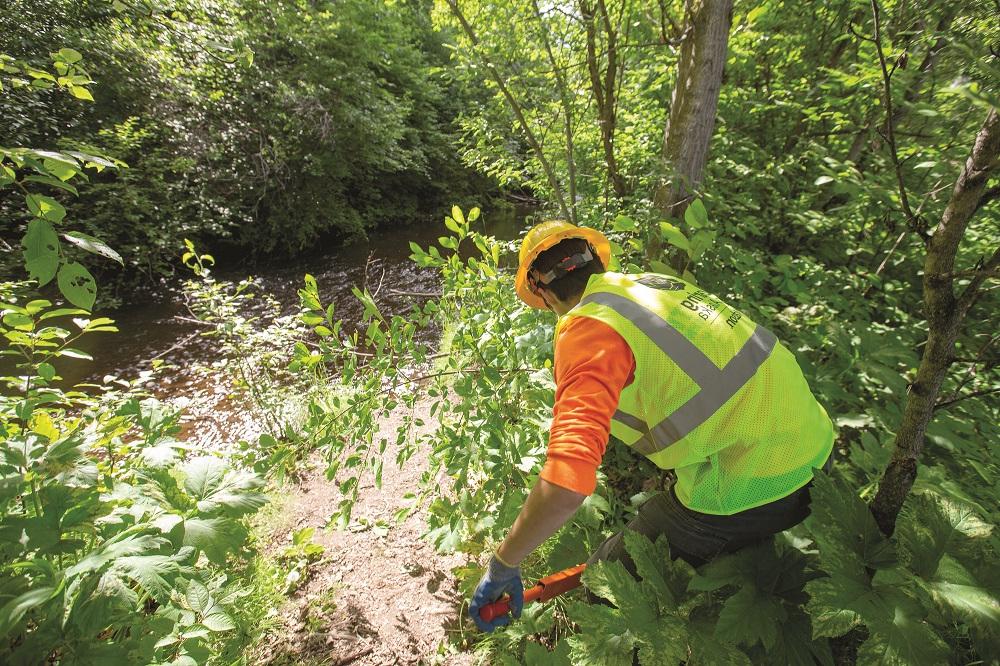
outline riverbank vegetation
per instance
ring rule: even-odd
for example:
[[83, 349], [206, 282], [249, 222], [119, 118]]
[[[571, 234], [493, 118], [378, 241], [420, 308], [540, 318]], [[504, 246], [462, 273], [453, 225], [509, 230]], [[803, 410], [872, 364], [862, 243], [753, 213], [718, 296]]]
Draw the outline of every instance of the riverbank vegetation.
[[[442, 203], [468, 200], [487, 183], [537, 199], [535, 218], [560, 217], [603, 229], [614, 242], [615, 270], [665, 272], [696, 283], [772, 329], [793, 353], [838, 428], [834, 471], [816, 478], [811, 518], [776, 539], [694, 569], [669, 559], [666, 543], [629, 539], [640, 581], [614, 563], [589, 567], [583, 583], [608, 604], [588, 605], [581, 594], [530, 607], [508, 630], [481, 638], [458, 632], [487, 663], [629, 664], [992, 663], [1000, 658], [1000, 564], [996, 532], [1000, 466], [990, 444], [1000, 438], [1000, 342], [996, 322], [1000, 260], [1000, 10], [993, 1], [788, 3], [769, 0], [656, 3], [598, 0], [563, 3], [460, 1], [275, 3], [264, 0], [189, 1], [165, 10], [150, 2], [27, 3], [1, 17], [2, 229], [11, 281], [2, 283], [5, 389], [1, 400], [0, 659], [11, 662], [229, 663], [258, 636], [261, 617], [240, 607], [244, 595], [274, 594], [275, 583], [256, 580], [244, 520], [265, 503], [264, 484], [289, 483], [317, 460], [340, 497], [328, 516], [330, 529], [350, 527], [359, 488], [419, 459], [427, 470], [395, 517], [421, 513], [435, 548], [467, 557], [453, 575], [470, 592], [483, 559], [505, 534], [542, 466], [553, 397], [551, 316], [520, 304], [511, 285], [517, 245], [477, 231], [480, 209]], [[154, 276], [183, 265], [195, 274], [183, 289], [192, 315], [218, 343], [218, 372], [249, 398], [261, 425], [261, 436], [224, 452], [200, 451], [178, 439], [176, 410], [148, 398], [149, 373], [70, 388], [60, 383], [60, 363], [83, 356], [77, 337], [114, 334], [114, 323], [99, 314], [105, 275], [117, 263]], [[298, 307], [254, 319], [244, 312], [252, 284], [217, 279], [212, 251], [220, 242], [254, 253], [293, 257], [333, 231], [348, 234], [412, 219], [436, 219], [449, 210], [437, 244], [410, 244], [413, 262], [440, 276], [441, 293], [416, 294], [409, 312], [387, 312], [373, 284], [353, 285], [361, 320], [343, 321], [313, 276], [303, 275]], [[657, 469], [620, 446], [610, 446], [596, 491], [569, 524], [523, 564], [528, 580], [579, 562], [664, 482]], [[314, 564], [303, 532], [287, 558], [286, 594]], [[391, 413], [402, 419], [392, 449], [379, 426]]]

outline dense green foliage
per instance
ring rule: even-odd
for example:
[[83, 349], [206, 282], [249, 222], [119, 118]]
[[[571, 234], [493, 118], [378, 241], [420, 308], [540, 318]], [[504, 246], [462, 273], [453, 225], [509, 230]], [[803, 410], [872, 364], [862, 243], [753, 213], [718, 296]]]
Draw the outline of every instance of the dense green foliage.
[[117, 330], [107, 318], [88, 319], [84, 310], [51, 307], [49, 301], [35, 300], [19, 305], [17, 294], [6, 293], [1, 331], [16, 361], [17, 375], [3, 377], [5, 391], [0, 400], [0, 431], [3, 435], [0, 552], [3, 561], [0, 582], [0, 627], [5, 638], [0, 650], [4, 664], [35, 664], [52, 659], [65, 664], [150, 663], [201, 663], [237, 626], [234, 606], [249, 592], [226, 569], [227, 560], [241, 552], [247, 535], [240, 518], [264, 505], [260, 478], [211, 455], [193, 453], [180, 460], [190, 447], [177, 440], [179, 413], [143, 396], [138, 384], [100, 386], [96, 397], [78, 389], [59, 389], [59, 359], [87, 357], [73, 345], [81, 336]]
[[[661, 153], [688, 3], [588, 2], [299, 2], [187, 0], [166, 10], [153, 3], [52, 1], [0, 15], [0, 132], [2, 241], [23, 246], [6, 267], [34, 282], [2, 284], [5, 390], [0, 400], [0, 621], [4, 661], [201, 663], [247, 641], [235, 601], [257, 584], [228, 574], [244, 570], [245, 516], [262, 505], [261, 476], [292, 477], [317, 449], [342, 496], [330, 524], [349, 527], [360, 484], [422, 454], [430, 457], [420, 490], [397, 515], [426, 508], [429, 538], [440, 550], [466, 553], [469, 565], [457, 571], [467, 589], [478, 579], [477, 561], [503, 538], [540, 471], [552, 406], [552, 317], [516, 301], [509, 266], [516, 247], [473, 230], [480, 211], [453, 208], [436, 246], [411, 246], [416, 264], [439, 272], [443, 293], [406, 313], [386, 313], [363, 285], [352, 290], [364, 307], [362, 322], [343, 322], [308, 275], [294, 315], [245, 316], [254, 285], [216, 280], [211, 259], [187, 240], [182, 261], [196, 273], [184, 288], [190, 310], [218, 341], [220, 364], [251, 399], [267, 432], [228, 460], [191, 450], [175, 440], [177, 415], [132, 387], [62, 387], [57, 368], [80, 334], [112, 332], [111, 320], [91, 316], [97, 285], [83, 257], [93, 253], [154, 274], [166, 270], [182, 239], [228, 237], [259, 253], [296, 252], [333, 230], [359, 233], [374, 223], [417, 219], [444, 196], [461, 197], [467, 167], [539, 199], [539, 215], [565, 215], [608, 232], [621, 270], [670, 272], [696, 282], [772, 329], [797, 357], [814, 391], [838, 425], [836, 469], [815, 481], [812, 517], [774, 540], [694, 569], [669, 559], [666, 543], [628, 538], [640, 581], [613, 563], [590, 568], [583, 582], [608, 604], [589, 606], [576, 597], [528, 608], [523, 620], [477, 644], [490, 662], [604, 664], [649, 663], [992, 663], [1000, 658], [1000, 563], [996, 533], [1000, 467], [989, 445], [1000, 437], [996, 270], [982, 270], [1000, 245], [1000, 184], [993, 169], [959, 247], [954, 275], [933, 277], [963, 287], [983, 278], [949, 355], [913, 486], [891, 532], [880, 528], [869, 507], [891, 459], [928, 337], [926, 258], [983, 120], [1000, 102], [999, 27], [994, 2], [795, 3], [761, 0], [736, 3], [710, 156], [697, 196], [678, 219], [666, 219], [653, 203], [655, 187], [672, 173]], [[656, 487], [660, 472], [622, 447], [611, 446], [600, 472], [598, 490], [560, 532], [523, 564], [528, 578], [578, 563]], [[286, 592], [293, 591], [319, 553], [304, 531], [283, 554]], [[392, 460], [378, 426], [390, 412], [404, 413]], [[30, 292], [53, 282], [74, 308], [57, 308]], [[437, 350], [418, 333], [429, 326], [443, 333]], [[458, 151], [450, 144], [455, 117], [461, 132]], [[432, 419], [437, 427], [419, 438], [413, 431]]]
[[[180, 237], [227, 238], [256, 254], [293, 255], [334, 234], [359, 235], [374, 226], [415, 222], [470, 185], [470, 173], [452, 158], [452, 121], [461, 104], [441, 70], [448, 56], [421, 2], [375, 3], [352, 0], [325, 3], [247, 2], [116, 3], [113, 2], [17, 2], [0, 16], [0, 52], [43, 70], [49, 53], [72, 47], [84, 60], [79, 82], [94, 82], [92, 95], [80, 84], [71, 91], [92, 104], [73, 104], [55, 90], [6, 85], [0, 99], [0, 146], [53, 150], [81, 148], [122, 161], [132, 169], [105, 173], [82, 187], [78, 200], [56, 190], [42, 192], [61, 200], [83, 231], [119, 249], [129, 268], [152, 277], [173, 270], [172, 255]], [[2, 201], [3, 238], [12, 243], [17, 236], [18, 209]], [[10, 70], [0, 72], [8, 81], [33, 78]]]

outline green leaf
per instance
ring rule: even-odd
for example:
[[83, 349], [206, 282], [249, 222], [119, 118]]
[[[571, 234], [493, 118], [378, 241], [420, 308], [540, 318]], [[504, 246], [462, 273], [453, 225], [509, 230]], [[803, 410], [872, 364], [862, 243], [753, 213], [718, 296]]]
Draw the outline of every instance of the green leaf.
[[612, 230], [618, 232], [633, 231], [637, 231], [639, 227], [637, 222], [636, 222], [630, 217], [623, 215], [618, 215], [615, 219], [612, 225]]
[[4, 314], [2, 320], [4, 325], [14, 329], [25, 331], [31, 331], [34, 327], [34, 320], [29, 315], [16, 312], [10, 312]]
[[266, 496], [256, 490], [263, 485], [262, 479], [251, 472], [230, 469], [224, 461], [210, 456], [203, 456], [189, 461], [183, 465], [184, 487], [197, 501], [198, 510], [205, 514], [221, 512], [234, 517], [255, 511], [267, 502]]
[[685, 210], [684, 215], [685, 223], [689, 225], [692, 229], [700, 229], [704, 227], [708, 224], [708, 216], [706, 208], [700, 198], [693, 200]]
[[655, 544], [645, 536], [627, 529], [624, 538], [627, 551], [632, 558], [643, 584], [650, 586], [656, 594], [661, 611], [674, 610], [685, 594], [693, 571], [684, 561], [675, 561], [671, 559], [666, 537], [661, 535]]
[[576, 603], [569, 606], [569, 616], [580, 625], [581, 631], [572, 635], [566, 639], [570, 646], [570, 656], [572, 664], [580, 666], [633, 666], [632, 651], [636, 641], [621, 613], [607, 606]]
[[189, 607], [197, 613], [203, 614], [210, 609], [213, 604], [211, 594], [207, 588], [199, 580], [190, 580], [187, 591], [185, 596]]
[[[752, 662], [744, 652], [734, 646], [728, 639], [720, 640], [714, 633], [710, 625], [704, 626], [695, 625], [694, 630], [690, 631], [691, 658], [686, 662], [687, 666], [750, 666]], [[807, 662], [787, 662], [791, 663], [809, 663]]]
[[75, 98], [88, 101], [95, 101], [90, 91], [85, 87], [71, 84], [69, 87], [70, 92]]
[[80, 173], [80, 169], [75, 161], [48, 158], [44, 158], [43, 163], [45, 170], [60, 181], [67, 181]]
[[68, 64], [73, 64], [82, 61], [82, 55], [77, 51], [71, 48], [62, 48], [56, 53], [52, 54], [54, 60], [60, 60]]
[[57, 223], [61, 222], [64, 218], [66, 214], [66, 210], [59, 202], [48, 196], [31, 193], [26, 195], [25, 199], [29, 210], [35, 217], [45, 219]]
[[898, 520], [897, 533], [903, 558], [911, 570], [928, 580], [933, 578], [943, 557], [948, 553], [956, 554], [969, 547], [974, 540], [989, 537], [992, 528], [981, 520], [972, 508], [930, 493], [914, 493], [908, 497]]
[[870, 588], [856, 580], [836, 581], [829, 577], [808, 582], [805, 588], [810, 597], [807, 608], [812, 622], [813, 637], [837, 637], [845, 634], [861, 622], [860, 614], [851, 608], [857, 597], [871, 593]]
[[691, 248], [687, 238], [678, 227], [668, 222], [661, 222], [659, 226], [662, 236], [668, 243], [688, 252], [690, 252]]
[[224, 565], [229, 554], [238, 551], [246, 539], [246, 531], [235, 519], [217, 517], [215, 518], [190, 518], [184, 521], [183, 528], [183, 544], [202, 550], [210, 561], [219, 565]]
[[871, 633], [870, 637], [859, 649], [857, 663], [862, 666], [909, 666], [913, 664], [934, 664], [947, 663], [951, 651], [929, 624], [923, 621], [923, 612], [918, 604], [904, 595], [896, 594], [891, 614], [883, 621], [875, 622], [866, 618], [866, 623]]
[[220, 632], [229, 631], [237, 628], [236, 624], [230, 615], [216, 605], [214, 610], [203, 617], [202, 624], [214, 632]]
[[881, 533], [866, 503], [860, 499], [855, 491], [843, 482], [823, 473], [816, 473], [811, 491], [811, 514], [806, 520], [806, 524], [819, 547], [819, 554], [823, 569], [830, 573], [856, 578], [863, 576], [865, 568], [877, 569], [895, 566], [896, 556], [893, 543]]
[[824, 175], [819, 177], [814, 181], [814, 185], [819, 186], [832, 182], [835, 180], [832, 176]]
[[61, 292], [71, 304], [89, 311], [93, 306], [96, 299], [97, 287], [96, 282], [88, 270], [82, 265], [77, 262], [68, 262], [60, 267], [58, 274], [58, 285]]
[[760, 641], [766, 650], [770, 650], [774, 645], [781, 630], [781, 625], [787, 618], [787, 613], [780, 599], [770, 594], [763, 593], [752, 584], [748, 584], [727, 599], [720, 613], [715, 630], [716, 637], [720, 640], [729, 640], [751, 647]]
[[11, 632], [18, 624], [26, 613], [44, 604], [59, 594], [61, 588], [53, 587], [40, 587], [19, 595], [0, 608], [0, 635], [9, 636]]
[[88, 252], [108, 258], [124, 266], [123, 258], [114, 250], [102, 241], [92, 236], [79, 232], [72, 231], [63, 234], [63, 238]]
[[48, 284], [57, 273], [59, 266], [59, 241], [57, 235], [49, 222], [41, 219], [36, 219], [29, 222], [22, 244], [24, 249], [25, 266], [31, 278], [37, 280], [40, 286]]
[[690, 240], [690, 256], [692, 261], [698, 260], [701, 256], [714, 242], [716, 238], [716, 232], [712, 230], [703, 229], [696, 232]]
[[446, 227], [451, 231], [456, 234], [461, 234], [462, 232], [461, 227], [456, 220], [451, 217], [445, 217], [445, 223]]
[[457, 206], [453, 206], [451, 213], [452, 218], [460, 225], [464, 227], [465, 225], [465, 218], [461, 209]]
[[120, 557], [115, 560], [109, 573], [129, 578], [139, 585], [155, 599], [161, 603], [165, 603], [169, 600], [177, 579], [183, 572], [180, 560], [182, 556], [176, 555], [140, 555]]
[[78, 196], [78, 191], [75, 187], [52, 176], [38, 175], [29, 175], [24, 178], [25, 181], [32, 182], [36, 182], [58, 188]]

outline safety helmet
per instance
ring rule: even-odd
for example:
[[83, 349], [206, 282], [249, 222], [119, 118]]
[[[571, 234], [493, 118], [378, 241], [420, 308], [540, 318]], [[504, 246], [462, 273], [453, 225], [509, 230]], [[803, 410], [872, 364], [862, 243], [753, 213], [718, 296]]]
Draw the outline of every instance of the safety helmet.
[[539, 255], [564, 239], [577, 238], [586, 240], [596, 252], [605, 268], [609, 265], [611, 252], [609, 240], [600, 232], [589, 227], [579, 227], [561, 220], [549, 220], [536, 225], [525, 235], [520, 248], [518, 269], [515, 282], [516, 291], [519, 298], [529, 306], [539, 309], [545, 309], [545, 303], [541, 297], [532, 292], [528, 276], [529, 270]]

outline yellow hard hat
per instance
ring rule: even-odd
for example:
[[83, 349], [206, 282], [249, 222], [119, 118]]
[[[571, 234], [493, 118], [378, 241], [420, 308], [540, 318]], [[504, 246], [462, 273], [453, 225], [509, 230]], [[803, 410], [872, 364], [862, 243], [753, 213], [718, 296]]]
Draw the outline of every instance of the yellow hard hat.
[[519, 298], [529, 306], [539, 309], [545, 309], [545, 303], [541, 298], [532, 292], [528, 282], [528, 271], [539, 255], [563, 240], [569, 238], [578, 238], [586, 240], [594, 249], [605, 268], [609, 265], [611, 252], [609, 240], [599, 231], [586, 227], [579, 227], [561, 220], [549, 220], [536, 225], [524, 236], [519, 253], [519, 264], [515, 282], [516, 291]]

